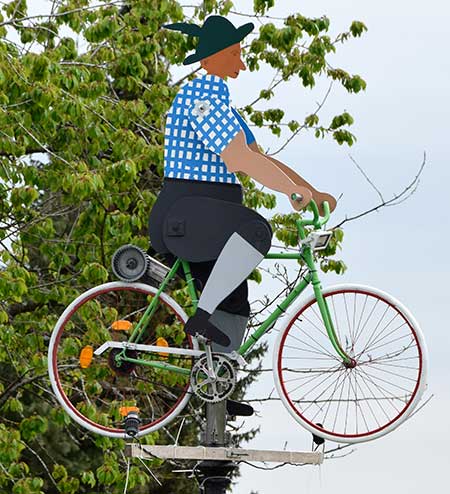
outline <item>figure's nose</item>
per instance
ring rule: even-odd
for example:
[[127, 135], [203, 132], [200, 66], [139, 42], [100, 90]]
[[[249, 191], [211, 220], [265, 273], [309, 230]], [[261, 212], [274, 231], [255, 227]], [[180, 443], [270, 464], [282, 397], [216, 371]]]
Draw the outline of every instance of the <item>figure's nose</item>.
[[239, 69], [242, 70], [246, 70], [246, 66], [241, 57], [239, 61], [240, 62], [239, 65]]

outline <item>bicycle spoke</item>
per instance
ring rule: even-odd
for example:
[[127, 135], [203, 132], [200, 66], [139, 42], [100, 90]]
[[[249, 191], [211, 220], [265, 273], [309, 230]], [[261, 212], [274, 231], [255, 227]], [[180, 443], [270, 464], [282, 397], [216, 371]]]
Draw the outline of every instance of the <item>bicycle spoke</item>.
[[360, 336], [364, 331], [376, 308], [378, 306], [379, 300], [377, 300], [372, 308], [372, 309], [362, 327], [360, 333], [356, 339], [355, 338], [355, 343], [356, 343]]
[[[338, 383], [336, 383], [336, 385], [329, 399], [328, 400], [328, 407], [326, 412], [322, 420], [324, 425], [326, 423], [326, 419], [332, 403], [333, 403], [333, 398], [335, 393], [337, 389]], [[343, 379], [341, 384], [342, 386], [340, 396], [338, 402], [338, 409], [340, 405], [340, 400], [341, 400], [344, 387], [344, 383], [347, 377], [347, 373], [344, 372], [342, 375], [343, 375]]]
[[367, 382], [369, 382], [378, 392], [381, 396], [376, 397], [376, 401], [382, 403], [380, 402], [385, 402], [389, 403], [392, 408], [393, 408], [397, 414], [399, 410], [395, 405], [396, 401], [404, 403], [404, 397], [398, 396], [394, 394], [383, 386], [375, 382], [372, 376], [367, 372], [363, 370], [358, 371], [365, 376], [365, 382], [368, 387]]
[[352, 341], [352, 337], [350, 321], [349, 316], [348, 310], [346, 297], [344, 292], [343, 296], [345, 309], [345, 310], [347, 321], [347, 326], [349, 331], [350, 341]]
[[[373, 418], [377, 424], [378, 429], [380, 426], [380, 424], [375, 413], [374, 412], [370, 404], [370, 400], [368, 399], [367, 398], [366, 403], [371, 413]], [[363, 395], [364, 396], [362, 389], [358, 381], [356, 384], [356, 385], [360, 390], [360, 391]], [[365, 423], [368, 431], [370, 429], [365, 420]], [[375, 400], [377, 399], [375, 398], [374, 398]]]
[[388, 367], [392, 367], [406, 369], [413, 370], [417, 372], [419, 371], [419, 367], [413, 367], [409, 366], [399, 365], [389, 363], [381, 363], [377, 360], [375, 360], [370, 362], [370, 363], [376, 365], [383, 365]]
[[[378, 391], [379, 387], [375, 385], [374, 384], [371, 380], [366, 378], [362, 380], [362, 381], [368, 390], [372, 397], [375, 402], [386, 418], [389, 421], [390, 417], [382, 405], [381, 400], [379, 400], [372, 390], [371, 386], [369, 386], [368, 382], [372, 384]], [[360, 370], [357, 370], [357, 373], [365, 374], [364, 372], [360, 372]], [[388, 396], [384, 396], [385, 400]], [[379, 424], [378, 420], [377, 419], [377, 424]]]
[[[377, 369], [379, 372], [383, 372], [402, 379], [410, 381], [414, 383], [416, 383], [417, 380], [414, 378], [412, 378], [395, 373], [381, 368], [377, 368]], [[379, 364], [375, 363], [374, 365], [378, 366], [379, 367], [382, 365], [386, 365], [384, 364]]]
[[[335, 381], [334, 381], [317, 396], [313, 399], [312, 398], [311, 404], [314, 403], [316, 403], [318, 399], [319, 398], [333, 385], [340, 376], [338, 374], [338, 376]], [[321, 384], [327, 380], [333, 375], [331, 374], [327, 376], [327, 377]], [[309, 407], [312, 405], [310, 405], [305, 409], [302, 411], [305, 412], [309, 409]]]
[[[417, 360], [419, 357], [419, 355], [410, 357], [394, 358], [403, 354], [412, 348], [412, 345], [416, 342], [413, 338], [409, 345], [391, 353], [387, 353], [379, 357], [369, 359], [367, 362], [377, 362], [388, 360], [391, 362], [396, 362], [410, 360]], [[366, 361], [360, 361], [361, 365], [362, 364], [366, 363]]]
[[[310, 379], [310, 380], [306, 382], [301, 384], [295, 388], [291, 390], [288, 391], [289, 394], [291, 394], [302, 386], [307, 386], [305, 385], [309, 384], [314, 381], [319, 377], [321, 377], [321, 374], [318, 374]], [[325, 377], [325, 379], [321, 382], [318, 384], [316, 383], [315, 387], [319, 387], [321, 385], [332, 376], [333, 373], [329, 373], [329, 375]]]
[[355, 337], [354, 344], [356, 345], [357, 342], [360, 334], [360, 329], [361, 323], [365, 310], [367, 304], [368, 296], [369, 295], [365, 294], [365, 298], [363, 307], [361, 311], [360, 317], [358, 322], [358, 326], [355, 333]]
[[380, 341], [384, 340], [383, 339], [407, 324], [404, 322], [399, 326], [386, 335], [381, 338], [381, 336], [395, 319], [397, 318], [398, 314], [395, 314], [394, 316], [378, 334], [376, 337], [372, 338], [372, 340], [367, 342], [362, 352], [365, 352]]
[[[369, 372], [367, 369], [363, 369], [359, 368], [358, 370], [364, 373], [372, 378], [394, 387], [405, 392], [409, 393], [412, 391], [402, 386], [398, 385], [386, 380], [372, 374], [369, 374]], [[382, 389], [383, 389], [380, 385], [378, 386]]]
[[[307, 333], [303, 333], [312, 340], [323, 350], [325, 351], [323, 352], [331, 357], [334, 357], [325, 347], [318, 342], [312, 337]], [[292, 335], [289, 335], [293, 338], [298, 340], [299, 342], [304, 343], [306, 343], [296, 338]], [[314, 349], [318, 350], [320, 349], [316, 348]]]
[[413, 343], [413, 341], [412, 337], [410, 334], [406, 334], [406, 335], [401, 336], [383, 344], [373, 348], [371, 348], [372, 353], [373, 351], [383, 347], [399, 341], [406, 338], [410, 338]]
[[[324, 403], [328, 405], [324, 416], [320, 419], [323, 424], [326, 423], [326, 418], [331, 405], [334, 394], [337, 388], [339, 383], [339, 378], [336, 382], [335, 386], [331, 395], [331, 397], [324, 400]], [[315, 415], [311, 418], [311, 422], [315, 422], [317, 419], [317, 414], [318, 416], [321, 411], [322, 413], [322, 408], [318, 406], [318, 409]], [[318, 401], [314, 402], [317, 406]], [[344, 373], [344, 377], [343, 381], [345, 381], [345, 375]]]
[[[356, 375], [353, 371], [350, 375], [349, 383], [352, 388], [353, 393], [355, 397], [355, 429], [357, 435], [359, 431], [358, 422], [358, 407], [360, 406], [359, 402], [357, 389], [356, 386]], [[353, 387], [351, 379], [352, 379], [352, 375], [354, 377], [355, 381], [355, 387]], [[364, 422], [366, 422], [365, 419], [364, 414], [362, 414]]]
[[371, 345], [366, 348], [366, 352], [372, 349], [374, 345], [378, 344], [396, 332], [400, 329], [404, 327], [406, 327], [406, 323], [404, 321], [401, 325], [395, 328], [391, 331], [383, 336], [382, 338], [378, 338], [371, 343]]
[[[285, 345], [285, 348], [293, 349], [314, 354], [323, 356], [328, 354], [325, 354], [321, 352], [313, 351], [315, 350], [303, 349], [298, 347], [294, 347], [290, 345]], [[329, 356], [329, 360], [338, 360], [338, 358], [333, 356]], [[309, 345], [305, 342], [302, 343], [306, 344], [307, 346]]]
[[389, 309], [389, 306], [386, 308], [377, 324], [373, 330], [361, 352], [362, 353], [364, 353], [367, 347], [370, 343], [371, 342], [374, 335], [378, 329]]
[[[311, 320], [304, 315], [302, 316], [306, 319], [307, 319], [310, 324], [323, 336], [328, 339], [328, 337], [325, 326], [323, 326], [325, 330], [323, 330], [312, 322]], [[323, 325], [324, 323], [322, 316], [319, 311], [315, 311], [317, 310], [312, 306], [308, 307], [313, 313], [316, 317], [319, 322], [319, 323]]]
[[[302, 334], [304, 334], [314, 341], [319, 345], [328, 353], [331, 355], [328, 350], [327, 350], [310, 335], [304, 330], [299, 328], [298, 327], [295, 323], [294, 326], [295, 326], [302, 331]], [[313, 324], [307, 316], [304, 316], [304, 320], [305, 319], [314, 327], [318, 329], [316, 325]], [[327, 339], [328, 342], [328, 337], [325, 332], [325, 335], [321, 332], [322, 336], [323, 334]], [[292, 336], [291, 334], [290, 336]]]
[[[323, 361], [327, 361], [331, 360], [330, 358], [322, 357], [293, 357], [287, 356], [282, 359], [284, 360], [306, 360]], [[333, 360], [335, 360], [334, 357]]]
[[356, 293], [354, 293], [353, 308], [353, 321], [352, 328], [353, 328], [352, 332], [352, 336], [353, 336], [352, 340], [353, 346], [354, 344], [355, 327], [356, 309]]

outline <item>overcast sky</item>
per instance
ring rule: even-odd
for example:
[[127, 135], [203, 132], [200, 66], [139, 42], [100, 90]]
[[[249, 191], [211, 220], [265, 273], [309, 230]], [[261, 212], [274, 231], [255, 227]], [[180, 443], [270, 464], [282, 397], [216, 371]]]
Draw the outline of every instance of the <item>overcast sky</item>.
[[[353, 453], [345, 458], [327, 461], [322, 467], [288, 467], [268, 472], [242, 467], [242, 477], [232, 491], [236, 494], [276, 494], [283, 492], [348, 494], [353, 488], [368, 494], [392, 492], [398, 494], [418, 494], [443, 490], [448, 483], [450, 426], [448, 421], [450, 409], [449, 363], [450, 329], [444, 310], [449, 298], [447, 280], [450, 270], [447, 254], [449, 239], [449, 115], [450, 59], [447, 53], [449, 8], [443, 0], [405, 0], [368, 2], [352, 0], [277, 1], [269, 15], [283, 16], [296, 10], [305, 15], [317, 17], [326, 14], [331, 20], [330, 32], [332, 36], [347, 28], [354, 19], [362, 20], [370, 29], [362, 38], [348, 41], [331, 60], [332, 64], [361, 75], [368, 82], [367, 91], [352, 96], [336, 86], [321, 114], [324, 120], [346, 109], [356, 118], [353, 130], [359, 141], [351, 148], [338, 146], [333, 140], [318, 140], [307, 134], [300, 135], [278, 157], [302, 175], [319, 189], [343, 196], [330, 224], [375, 205], [378, 198], [349, 158], [350, 152], [387, 198], [400, 191], [414, 178], [426, 150], [427, 163], [419, 188], [412, 198], [399, 206], [388, 208], [346, 225], [343, 257], [349, 269], [344, 276], [322, 275], [323, 286], [340, 282], [356, 282], [375, 286], [392, 294], [409, 308], [420, 323], [428, 344], [430, 363], [429, 392], [436, 395], [425, 409], [389, 435], [370, 443], [358, 445]], [[277, 404], [270, 407], [257, 406], [259, 414], [244, 426], [261, 425], [261, 432], [249, 446], [254, 448], [283, 449], [286, 441], [288, 450], [308, 450], [311, 446], [311, 437]], [[323, 80], [312, 92], [297, 83], [289, 84], [272, 104], [287, 110], [288, 116], [300, 120], [312, 112], [329, 85]], [[264, 69], [257, 73], [246, 72], [230, 84], [233, 104], [239, 107], [249, 102], [270, 80], [270, 71]], [[255, 135], [264, 148], [276, 149], [281, 143], [266, 130], [256, 129]], [[272, 377], [267, 372], [250, 394], [257, 397], [269, 393], [273, 385]], [[46, 12], [50, 4], [47, 0], [28, 1], [32, 13]], [[276, 288], [268, 286], [251, 287], [253, 299]], [[251, 0], [239, 0], [234, 3], [241, 12], [251, 12]], [[278, 211], [289, 212], [288, 201], [280, 197]], [[248, 21], [245, 17], [229, 16], [236, 26]]]
[[[318, 188], [343, 196], [335, 215], [339, 219], [377, 204], [377, 196], [350, 160], [349, 152], [366, 171], [387, 198], [398, 192], [414, 177], [426, 150], [427, 164], [417, 193], [408, 201], [346, 225], [343, 258], [349, 267], [344, 277], [322, 275], [323, 284], [348, 281], [369, 284], [387, 291], [407, 305], [419, 321], [428, 343], [430, 363], [429, 393], [436, 395], [424, 410], [389, 435], [370, 443], [358, 445], [349, 457], [328, 461], [321, 467], [288, 467], [268, 472], [243, 467], [241, 478], [233, 493], [248, 494], [252, 489], [262, 494], [284, 492], [345, 494], [353, 488], [368, 494], [384, 493], [413, 494], [445, 490], [450, 459], [447, 443], [450, 438], [449, 333], [449, 325], [444, 316], [444, 304], [448, 304], [447, 278], [450, 273], [450, 265], [446, 253], [449, 240], [448, 221], [450, 171], [448, 155], [450, 64], [447, 56], [449, 8], [441, 1], [379, 1], [375, 2], [316, 0], [296, 2], [279, 1], [270, 14], [284, 16], [294, 6], [305, 15], [318, 16], [325, 14], [330, 18], [332, 35], [347, 28], [354, 19], [362, 20], [370, 30], [362, 38], [350, 41], [339, 48], [331, 63], [361, 75], [367, 82], [367, 91], [357, 95], [349, 95], [341, 88], [333, 92], [322, 115], [331, 116], [345, 109], [355, 117], [353, 129], [359, 140], [351, 149], [304, 134], [280, 154], [280, 158], [295, 169]], [[260, 407], [261, 417], [252, 420], [252, 424], [261, 424], [261, 432], [251, 445], [256, 448], [282, 449], [286, 440], [288, 449], [308, 450], [311, 446], [311, 437], [299, 428], [280, 406]], [[279, 98], [280, 107], [289, 109], [290, 116], [300, 119], [309, 113], [327, 89], [325, 81], [312, 92], [292, 83]], [[235, 103], [242, 104], [247, 101], [262, 74], [247, 73], [231, 84]], [[266, 131], [257, 129], [257, 141], [276, 150], [277, 142]], [[259, 386], [271, 390], [271, 376], [266, 375]], [[287, 201], [279, 201], [279, 207], [288, 210]], [[251, 2], [241, 2], [248, 12]], [[261, 389], [255, 389], [255, 396], [261, 395]], [[244, 20], [235, 18], [237, 24]]]

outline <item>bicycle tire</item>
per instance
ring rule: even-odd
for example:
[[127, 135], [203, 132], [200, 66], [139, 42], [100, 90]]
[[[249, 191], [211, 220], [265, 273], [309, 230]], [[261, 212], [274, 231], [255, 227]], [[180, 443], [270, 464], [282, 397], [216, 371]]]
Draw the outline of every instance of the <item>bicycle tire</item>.
[[[62, 313], [51, 335], [48, 354], [48, 368], [51, 384], [56, 398], [70, 417], [87, 430], [108, 437], [123, 438], [128, 437], [118, 414], [119, 405], [137, 406], [142, 420], [137, 437], [153, 432], [167, 425], [183, 410], [190, 398], [189, 376], [178, 378], [168, 371], [159, 371], [147, 366], [128, 364], [121, 368], [117, 367], [111, 349], [98, 357], [93, 356], [92, 363], [85, 369], [81, 368], [80, 360], [81, 350], [90, 345], [97, 348], [107, 340], [128, 338], [121, 332], [111, 330], [111, 319], [124, 318], [135, 324], [148, 305], [148, 297], [153, 297], [158, 289], [141, 283], [110, 282], [95, 287], [81, 294]], [[151, 320], [151, 326], [146, 335], [146, 343], [153, 344], [156, 337], [164, 330], [164, 336], [171, 345], [198, 350], [196, 339], [185, 335], [182, 329], [188, 317], [179, 304], [166, 294], [161, 292], [160, 299], [161, 303]], [[161, 353], [161, 360], [177, 359], [176, 365], [192, 366], [192, 359]], [[178, 365], [181, 358], [186, 359]]]
[[[357, 362], [355, 367], [346, 367], [332, 346], [323, 323], [315, 296], [311, 296], [304, 302], [297, 305], [288, 312], [275, 344], [273, 359], [274, 382], [282, 402], [292, 417], [307, 430], [315, 435], [334, 442], [355, 443], [373, 440], [391, 432], [403, 423], [417, 406], [426, 388], [428, 359], [425, 341], [419, 325], [407, 308], [392, 296], [380, 290], [364, 285], [349, 284], [329, 287], [323, 291], [338, 339], [342, 347]], [[373, 328], [371, 320], [375, 321], [378, 316], [378, 324]]]

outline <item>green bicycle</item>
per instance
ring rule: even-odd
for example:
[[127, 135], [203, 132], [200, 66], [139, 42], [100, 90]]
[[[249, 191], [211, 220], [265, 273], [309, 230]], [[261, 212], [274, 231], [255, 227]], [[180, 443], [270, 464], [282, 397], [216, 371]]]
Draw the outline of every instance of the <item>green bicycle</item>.
[[[313, 219], [297, 221], [300, 248], [298, 253], [268, 253], [266, 259], [302, 259], [307, 267], [307, 273], [273, 312], [245, 341], [238, 351], [226, 354], [213, 352], [204, 339], [187, 336], [183, 330], [187, 316], [182, 307], [164, 291], [179, 269], [183, 270], [189, 295], [184, 306], [197, 304], [198, 297], [188, 263], [178, 258], [170, 269], [159, 263], [137, 248], [120, 248], [122, 268], [129, 271], [128, 281], [110, 282], [92, 288], [75, 299], [60, 316], [51, 337], [48, 362], [50, 380], [57, 399], [72, 419], [90, 431], [109, 437], [126, 437], [123, 422], [124, 411], [138, 408], [141, 420], [138, 437], [163, 428], [177, 417], [194, 394], [206, 402], [217, 402], [230, 396], [236, 384], [236, 372], [244, 367], [246, 353], [269, 331], [279, 331], [273, 354], [274, 381], [281, 401], [293, 418], [311, 433], [336, 442], [355, 443], [375, 439], [395, 429], [407, 419], [418, 404], [426, 388], [427, 368], [427, 353], [423, 335], [415, 319], [403, 305], [387, 293], [367, 286], [348, 284], [321, 289], [313, 253], [327, 245], [332, 232], [321, 229], [330, 217], [328, 203], [323, 203], [325, 215], [321, 220], [317, 205], [311, 201]], [[148, 273], [160, 281], [159, 288], [133, 279], [135, 272]], [[309, 284], [314, 292], [301, 303], [293, 304]]]

